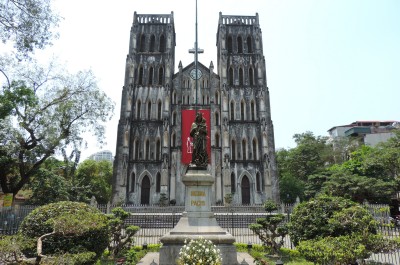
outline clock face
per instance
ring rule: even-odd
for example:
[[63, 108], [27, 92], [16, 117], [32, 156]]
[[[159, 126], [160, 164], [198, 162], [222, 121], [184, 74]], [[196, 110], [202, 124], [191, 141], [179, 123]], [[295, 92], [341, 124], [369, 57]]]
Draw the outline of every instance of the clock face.
[[[190, 77], [193, 79], [196, 79], [196, 69], [192, 69], [190, 73]], [[200, 69], [197, 69], [197, 79], [200, 79], [202, 75], [202, 73]]]

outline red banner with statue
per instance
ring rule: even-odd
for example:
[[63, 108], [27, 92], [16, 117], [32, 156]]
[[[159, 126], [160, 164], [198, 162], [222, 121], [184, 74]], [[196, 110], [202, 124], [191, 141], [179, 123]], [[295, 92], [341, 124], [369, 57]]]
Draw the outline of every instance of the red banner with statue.
[[[196, 116], [196, 110], [182, 110], [182, 118], [181, 122], [182, 128], [181, 134], [182, 138], [182, 164], [190, 164], [192, 160], [193, 146], [193, 139], [190, 135], [191, 126], [195, 120]], [[211, 154], [211, 139], [210, 114], [210, 110], [201, 109], [197, 111], [202, 113], [203, 117], [206, 121], [207, 127], [207, 152], [210, 162]]]

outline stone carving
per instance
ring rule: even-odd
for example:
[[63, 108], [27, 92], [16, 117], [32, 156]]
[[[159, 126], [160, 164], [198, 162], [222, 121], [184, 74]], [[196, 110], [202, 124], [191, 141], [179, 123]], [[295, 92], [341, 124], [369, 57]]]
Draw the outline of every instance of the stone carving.
[[199, 167], [206, 167], [208, 164], [208, 156], [206, 148], [207, 146], [207, 127], [205, 118], [203, 118], [202, 113], [198, 112], [196, 115], [195, 121], [193, 123], [190, 132], [190, 136], [193, 137], [193, 143], [192, 164]]

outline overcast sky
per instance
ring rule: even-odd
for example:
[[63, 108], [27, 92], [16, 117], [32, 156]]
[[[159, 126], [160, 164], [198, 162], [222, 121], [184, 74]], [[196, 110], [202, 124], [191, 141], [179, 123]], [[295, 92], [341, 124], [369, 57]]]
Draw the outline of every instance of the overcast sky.
[[[198, 0], [198, 13], [199, 47], [206, 51], [199, 56], [199, 61], [207, 67], [212, 62], [217, 65], [216, 37], [219, 12], [225, 15], [259, 15], [263, 41], [271, 103], [272, 118], [274, 125], [276, 148], [295, 147], [292, 135], [310, 130], [316, 135], [327, 135], [327, 130], [334, 126], [348, 124], [357, 120], [400, 120], [400, 1], [396, 0], [216, 0]], [[55, 0], [55, 8], [64, 18], [59, 27], [60, 38], [46, 51], [44, 56], [56, 55], [73, 71], [91, 68], [99, 80], [99, 86], [116, 102], [116, 110], [113, 118], [107, 127], [107, 145], [102, 147], [115, 153], [116, 138], [125, 68], [125, 59], [128, 52], [129, 40], [134, 10], [139, 14], [174, 14], [176, 41], [175, 68], [181, 60], [184, 68], [193, 61], [193, 55], [187, 51], [195, 45], [195, 0], [113, 0]], [[90, 142], [89, 148], [83, 152], [82, 158], [100, 150], [100, 146]]]

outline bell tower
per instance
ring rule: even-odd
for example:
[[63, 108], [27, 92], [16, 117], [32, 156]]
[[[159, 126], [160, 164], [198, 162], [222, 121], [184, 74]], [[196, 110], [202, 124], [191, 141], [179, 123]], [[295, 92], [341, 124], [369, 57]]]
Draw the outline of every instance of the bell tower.
[[231, 16], [220, 13], [218, 25], [217, 40], [218, 74], [220, 78], [221, 104], [221, 117], [223, 122], [222, 131], [222, 155], [224, 162], [223, 172], [224, 194], [233, 194], [234, 202], [244, 204], [261, 203], [268, 199], [279, 201], [279, 190], [275, 154], [273, 127], [271, 116], [269, 93], [267, 83], [265, 61], [263, 52], [262, 37], [258, 14], [254, 16]]
[[122, 94], [120, 119], [118, 126], [117, 147], [114, 165], [113, 186], [113, 202], [128, 202], [140, 204], [149, 204], [158, 202], [163, 193], [168, 194], [169, 147], [170, 93], [174, 71], [175, 53], [175, 33], [173, 12], [161, 15], [153, 14], [140, 15], [135, 12], [130, 33], [129, 51], [126, 59], [125, 78]]

